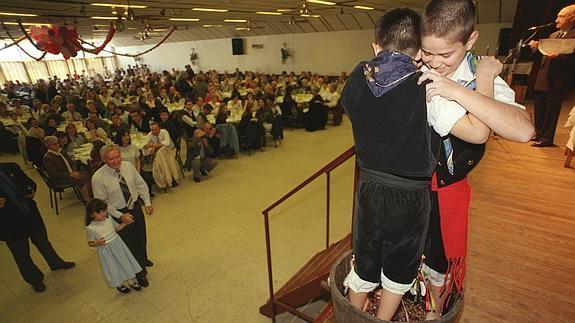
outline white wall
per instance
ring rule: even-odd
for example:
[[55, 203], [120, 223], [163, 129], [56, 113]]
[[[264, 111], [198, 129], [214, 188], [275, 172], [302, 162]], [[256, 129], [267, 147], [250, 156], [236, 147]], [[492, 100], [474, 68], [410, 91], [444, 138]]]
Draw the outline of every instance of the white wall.
[[[163, 44], [155, 50], [142, 56], [143, 63], [148, 65], [152, 71], [170, 70], [174, 67], [180, 69], [190, 62], [189, 57], [193, 47], [198, 54], [199, 69], [206, 70], [213, 69], [232, 72], [236, 69], [275, 73], [279, 73], [284, 70], [289, 71], [296, 71], [307, 70], [324, 74], [337, 75], [344, 71], [351, 71], [359, 61], [373, 56], [370, 44], [373, 39], [373, 31], [355, 31], [275, 35], [247, 37], [244, 42], [244, 55], [232, 55], [231, 39], [223, 39], [170, 43]], [[153, 45], [115, 48], [117, 52], [126, 53], [133, 53], [142, 52]], [[285, 64], [281, 63], [281, 49], [284, 42], [292, 54]], [[134, 58], [118, 57], [118, 65], [125, 67], [129, 64], [134, 64]], [[252, 44], [263, 44], [263, 49], [252, 49]]]

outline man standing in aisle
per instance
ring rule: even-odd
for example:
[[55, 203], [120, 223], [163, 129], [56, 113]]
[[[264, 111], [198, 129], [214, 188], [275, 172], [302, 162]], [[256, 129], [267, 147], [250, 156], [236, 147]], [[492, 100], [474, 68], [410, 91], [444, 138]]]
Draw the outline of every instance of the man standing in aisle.
[[117, 146], [112, 144], [101, 148], [100, 153], [102, 160], [106, 163], [92, 176], [92, 185], [94, 197], [105, 201], [108, 205], [108, 213], [118, 222], [130, 224], [118, 233], [126, 244], [142, 268], [142, 271], [136, 274], [136, 278], [141, 286], [145, 287], [149, 285], [146, 268], [154, 265], [147, 257], [147, 249], [146, 224], [140, 200], [144, 201], [146, 214], [152, 214], [153, 210], [147, 185], [136, 169], [130, 163], [122, 161], [121, 154]]
[[[551, 54], [543, 56], [540, 69], [538, 73], [535, 85], [534, 100], [535, 123], [536, 131], [535, 137], [532, 139], [536, 141], [532, 146], [537, 147], [552, 147], [557, 124], [561, 109], [562, 102], [569, 88], [573, 86], [575, 79], [575, 53], [566, 55]], [[559, 30], [553, 33], [548, 37], [551, 39], [571, 39], [575, 38], [575, 4], [563, 8], [558, 14], [555, 22], [556, 26]], [[539, 46], [538, 41], [531, 41], [529, 44], [533, 51], [537, 51]]]
[[33, 198], [36, 191], [36, 185], [33, 180], [28, 177], [16, 163], [0, 163], [0, 240], [5, 241], [16, 262], [20, 273], [24, 280], [33, 287], [34, 291], [39, 293], [45, 291], [46, 287], [43, 282], [44, 275], [34, 263], [30, 254], [29, 240], [31, 240], [48, 264], [51, 270], [69, 269], [75, 266], [74, 262], [64, 261], [56, 252], [48, 239], [46, 228], [36, 204]]

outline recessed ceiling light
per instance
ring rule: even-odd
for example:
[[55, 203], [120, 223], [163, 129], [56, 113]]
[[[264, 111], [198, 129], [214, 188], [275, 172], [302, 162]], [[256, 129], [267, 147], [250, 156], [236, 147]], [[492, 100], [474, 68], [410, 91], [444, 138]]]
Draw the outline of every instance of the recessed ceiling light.
[[276, 15], [276, 16], [284, 14], [281, 12], [271, 12], [263, 11], [259, 11], [257, 12], [256, 13], [256, 14], [265, 15]]
[[201, 19], [195, 18], [171, 18], [168, 20], [173, 21], [185, 21], [196, 22], [200, 20]]
[[228, 10], [226, 9], [222, 9], [204, 8], [194, 8], [191, 10], [195, 11], [199, 11], [212, 12], [228, 12]]
[[35, 17], [38, 15], [34, 14], [16, 13], [4, 12], [0, 12], [0, 15], [10, 16], [14, 16], [31, 17]]
[[[23, 22], [22, 25], [27, 26], [52, 26], [52, 24], [48, 23], [33, 23]], [[16, 22], [4, 22], [5, 25], [18, 25], [18, 23]]]
[[125, 4], [121, 4], [103, 3], [91, 3], [92, 6], [114, 7], [123, 8], [132, 8], [139, 9], [148, 8], [148, 6], [142, 5]]
[[[91, 19], [104, 20], [114, 20], [119, 19], [119, 17], [109, 16], [95, 16], [91, 17]], [[121, 19], [123, 19], [122, 17]]]
[[0, 12], [0, 16], [10, 16], [27, 17], [37, 17], [39, 16], [32, 13], [23, 13], [5, 12]]
[[225, 19], [224, 22], [240, 23], [244, 23], [248, 21], [245, 19]]
[[353, 7], [357, 9], [370, 10], [374, 10], [374, 8], [372, 7], [357, 5]]
[[336, 5], [336, 3], [334, 2], [318, 0], [306, 0], [306, 2], [311, 3], [321, 4], [326, 5]]

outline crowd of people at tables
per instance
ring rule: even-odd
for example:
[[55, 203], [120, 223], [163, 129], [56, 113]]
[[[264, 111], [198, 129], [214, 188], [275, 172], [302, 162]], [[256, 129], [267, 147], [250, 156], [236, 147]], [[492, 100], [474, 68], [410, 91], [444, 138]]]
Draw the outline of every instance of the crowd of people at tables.
[[[132, 163], [141, 173], [151, 191], [153, 183], [164, 182], [164, 187], [176, 186], [180, 179], [177, 160], [182, 167], [193, 171], [193, 180], [197, 182], [216, 166], [215, 158], [235, 158], [240, 148], [259, 149], [265, 145], [266, 132], [270, 134], [275, 144], [283, 138], [283, 126], [302, 127], [309, 131], [324, 129], [328, 118], [328, 112], [332, 112], [335, 126], [341, 122], [340, 94], [347, 77], [344, 71], [339, 77], [324, 77], [310, 72], [273, 74], [236, 71], [232, 74], [218, 74], [215, 70], [197, 74], [188, 66], [182, 71], [150, 72], [146, 65], [117, 69], [113, 76], [105, 79], [101, 76], [76, 75], [61, 79], [38, 80], [34, 85], [11, 81], [6, 83], [0, 93], [0, 140], [4, 151], [21, 152], [25, 162], [30, 161], [45, 169], [51, 179], [58, 183], [72, 182], [78, 185], [85, 201], [89, 200], [89, 177], [103, 164], [98, 149], [111, 141], [119, 146], [123, 159]], [[162, 180], [153, 175], [154, 160], [162, 147], [166, 147], [168, 164], [162, 163], [168, 176]], [[87, 166], [75, 161], [75, 152], [89, 143], [93, 144]], [[30, 153], [26, 146], [33, 139], [40, 141], [41, 152]], [[185, 163], [180, 156], [181, 143], [187, 152]], [[140, 147], [130, 143], [138, 135], [142, 139]], [[44, 156], [40, 162], [27, 155]]]

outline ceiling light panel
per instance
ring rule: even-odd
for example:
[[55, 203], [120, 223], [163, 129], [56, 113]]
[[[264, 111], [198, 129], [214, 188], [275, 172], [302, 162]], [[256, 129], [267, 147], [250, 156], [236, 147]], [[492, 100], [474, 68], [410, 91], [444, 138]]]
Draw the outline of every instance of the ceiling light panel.
[[306, 0], [307, 3], [311, 3], [327, 5], [336, 5], [336, 3], [334, 2], [318, 0]]
[[0, 12], [0, 15], [8, 16], [12, 16], [29, 17], [35, 17], [38, 15], [34, 14], [19, 13], [1, 12]]
[[191, 10], [196, 11], [213, 12], [228, 12], [228, 10], [227, 9], [223, 9], [205, 8], [194, 8]]
[[104, 3], [91, 3], [92, 6], [111, 7], [124, 8], [141, 9], [148, 8], [148, 6], [142, 5], [126, 4], [122, 4]]
[[374, 10], [374, 8], [372, 7], [357, 5], [356, 5], [353, 7], [357, 9], [368, 10]]
[[195, 18], [171, 18], [168, 20], [173, 21], [181, 21], [196, 22], [200, 20], [201, 19]]

